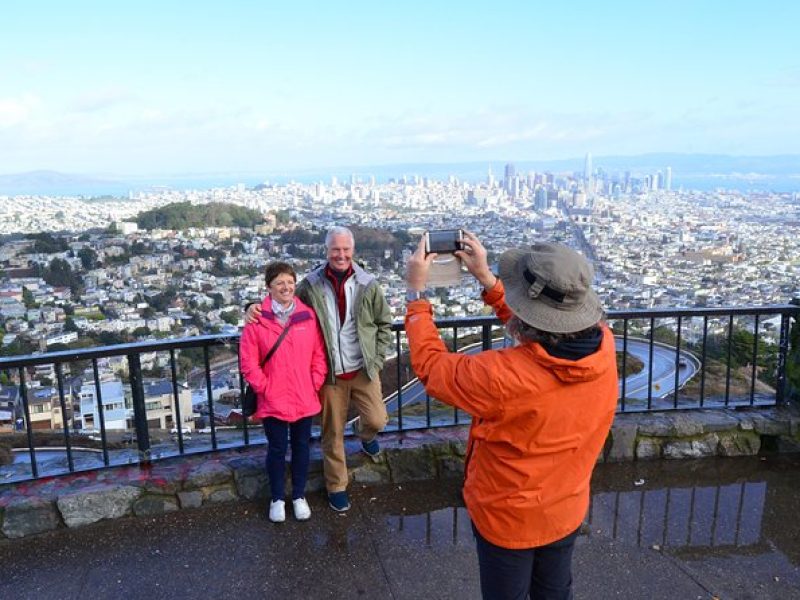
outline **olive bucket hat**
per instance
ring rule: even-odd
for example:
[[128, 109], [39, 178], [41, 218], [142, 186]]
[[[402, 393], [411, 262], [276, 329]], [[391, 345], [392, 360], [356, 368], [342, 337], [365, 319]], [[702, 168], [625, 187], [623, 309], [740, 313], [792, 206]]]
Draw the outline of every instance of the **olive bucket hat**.
[[591, 288], [593, 269], [584, 257], [564, 245], [552, 243], [536, 243], [526, 249], [514, 249], [504, 252], [499, 259], [499, 274], [505, 288], [506, 302], [516, 316], [528, 324], [540, 330], [555, 333], [569, 333], [581, 331], [594, 325], [604, 317], [604, 311], [597, 295]]

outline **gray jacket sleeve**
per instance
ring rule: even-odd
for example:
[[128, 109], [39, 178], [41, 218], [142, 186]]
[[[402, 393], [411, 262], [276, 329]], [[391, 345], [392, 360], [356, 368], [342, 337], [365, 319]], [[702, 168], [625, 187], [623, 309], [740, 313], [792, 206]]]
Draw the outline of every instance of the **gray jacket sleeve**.
[[373, 298], [373, 312], [376, 326], [378, 330], [376, 336], [376, 357], [382, 366], [385, 361], [386, 355], [392, 341], [392, 334], [391, 329], [392, 323], [391, 312], [383, 290], [380, 285], [376, 283], [374, 287]]

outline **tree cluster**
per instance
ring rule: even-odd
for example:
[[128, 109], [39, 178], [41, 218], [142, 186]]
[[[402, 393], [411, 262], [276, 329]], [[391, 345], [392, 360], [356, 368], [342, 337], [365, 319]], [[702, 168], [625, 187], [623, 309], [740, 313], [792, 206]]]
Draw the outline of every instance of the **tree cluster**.
[[52, 234], [45, 232], [28, 235], [28, 239], [34, 240], [34, 252], [39, 253], [50, 254], [68, 251], [69, 246], [64, 238], [54, 237]]
[[148, 296], [145, 300], [153, 310], [161, 313], [165, 312], [178, 295], [178, 291], [176, 287], [172, 286], [168, 286], [164, 291], [156, 295]]
[[90, 270], [94, 268], [97, 264], [97, 258], [98, 256], [96, 251], [89, 247], [84, 247], [78, 251], [77, 255], [81, 262], [82, 267], [86, 270]]
[[263, 222], [263, 215], [258, 211], [228, 203], [216, 203], [200, 205], [193, 205], [189, 202], [171, 203], [163, 207], [140, 213], [137, 218], [137, 223], [140, 229], [174, 229], [179, 230], [194, 227], [223, 227], [234, 226], [251, 228]]
[[38, 271], [37, 275], [42, 277], [47, 284], [56, 287], [68, 287], [73, 294], [78, 294], [83, 287], [83, 280], [79, 273], [73, 271], [70, 265], [66, 260], [58, 258], [54, 258], [47, 267], [35, 269]]

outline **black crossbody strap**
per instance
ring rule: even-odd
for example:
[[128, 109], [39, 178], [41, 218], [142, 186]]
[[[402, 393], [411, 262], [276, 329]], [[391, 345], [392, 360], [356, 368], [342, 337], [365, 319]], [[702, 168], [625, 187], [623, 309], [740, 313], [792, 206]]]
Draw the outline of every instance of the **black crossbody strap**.
[[263, 370], [264, 365], [268, 362], [275, 352], [287, 334], [291, 325], [290, 321], [285, 327], [273, 346], [267, 354], [264, 360], [261, 362], [260, 367]]

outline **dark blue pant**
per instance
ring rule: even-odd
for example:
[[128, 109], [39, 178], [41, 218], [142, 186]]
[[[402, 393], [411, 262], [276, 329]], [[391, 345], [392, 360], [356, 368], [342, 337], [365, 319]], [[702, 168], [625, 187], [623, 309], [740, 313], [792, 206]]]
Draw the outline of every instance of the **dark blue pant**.
[[268, 442], [268, 449], [266, 459], [266, 466], [272, 501], [285, 499], [285, 460], [289, 436], [291, 440], [291, 456], [292, 500], [306, 496], [304, 492], [308, 473], [310, 456], [309, 445], [311, 434], [312, 417], [310, 416], [291, 423], [272, 417], [267, 417], [262, 420]]
[[499, 547], [487, 541], [481, 536], [473, 525], [478, 555], [482, 596], [484, 600], [523, 600], [529, 597], [533, 600], [569, 600], [573, 599], [571, 565], [574, 544], [578, 534], [578, 530], [563, 538], [547, 545], [528, 549], [516, 550]]

